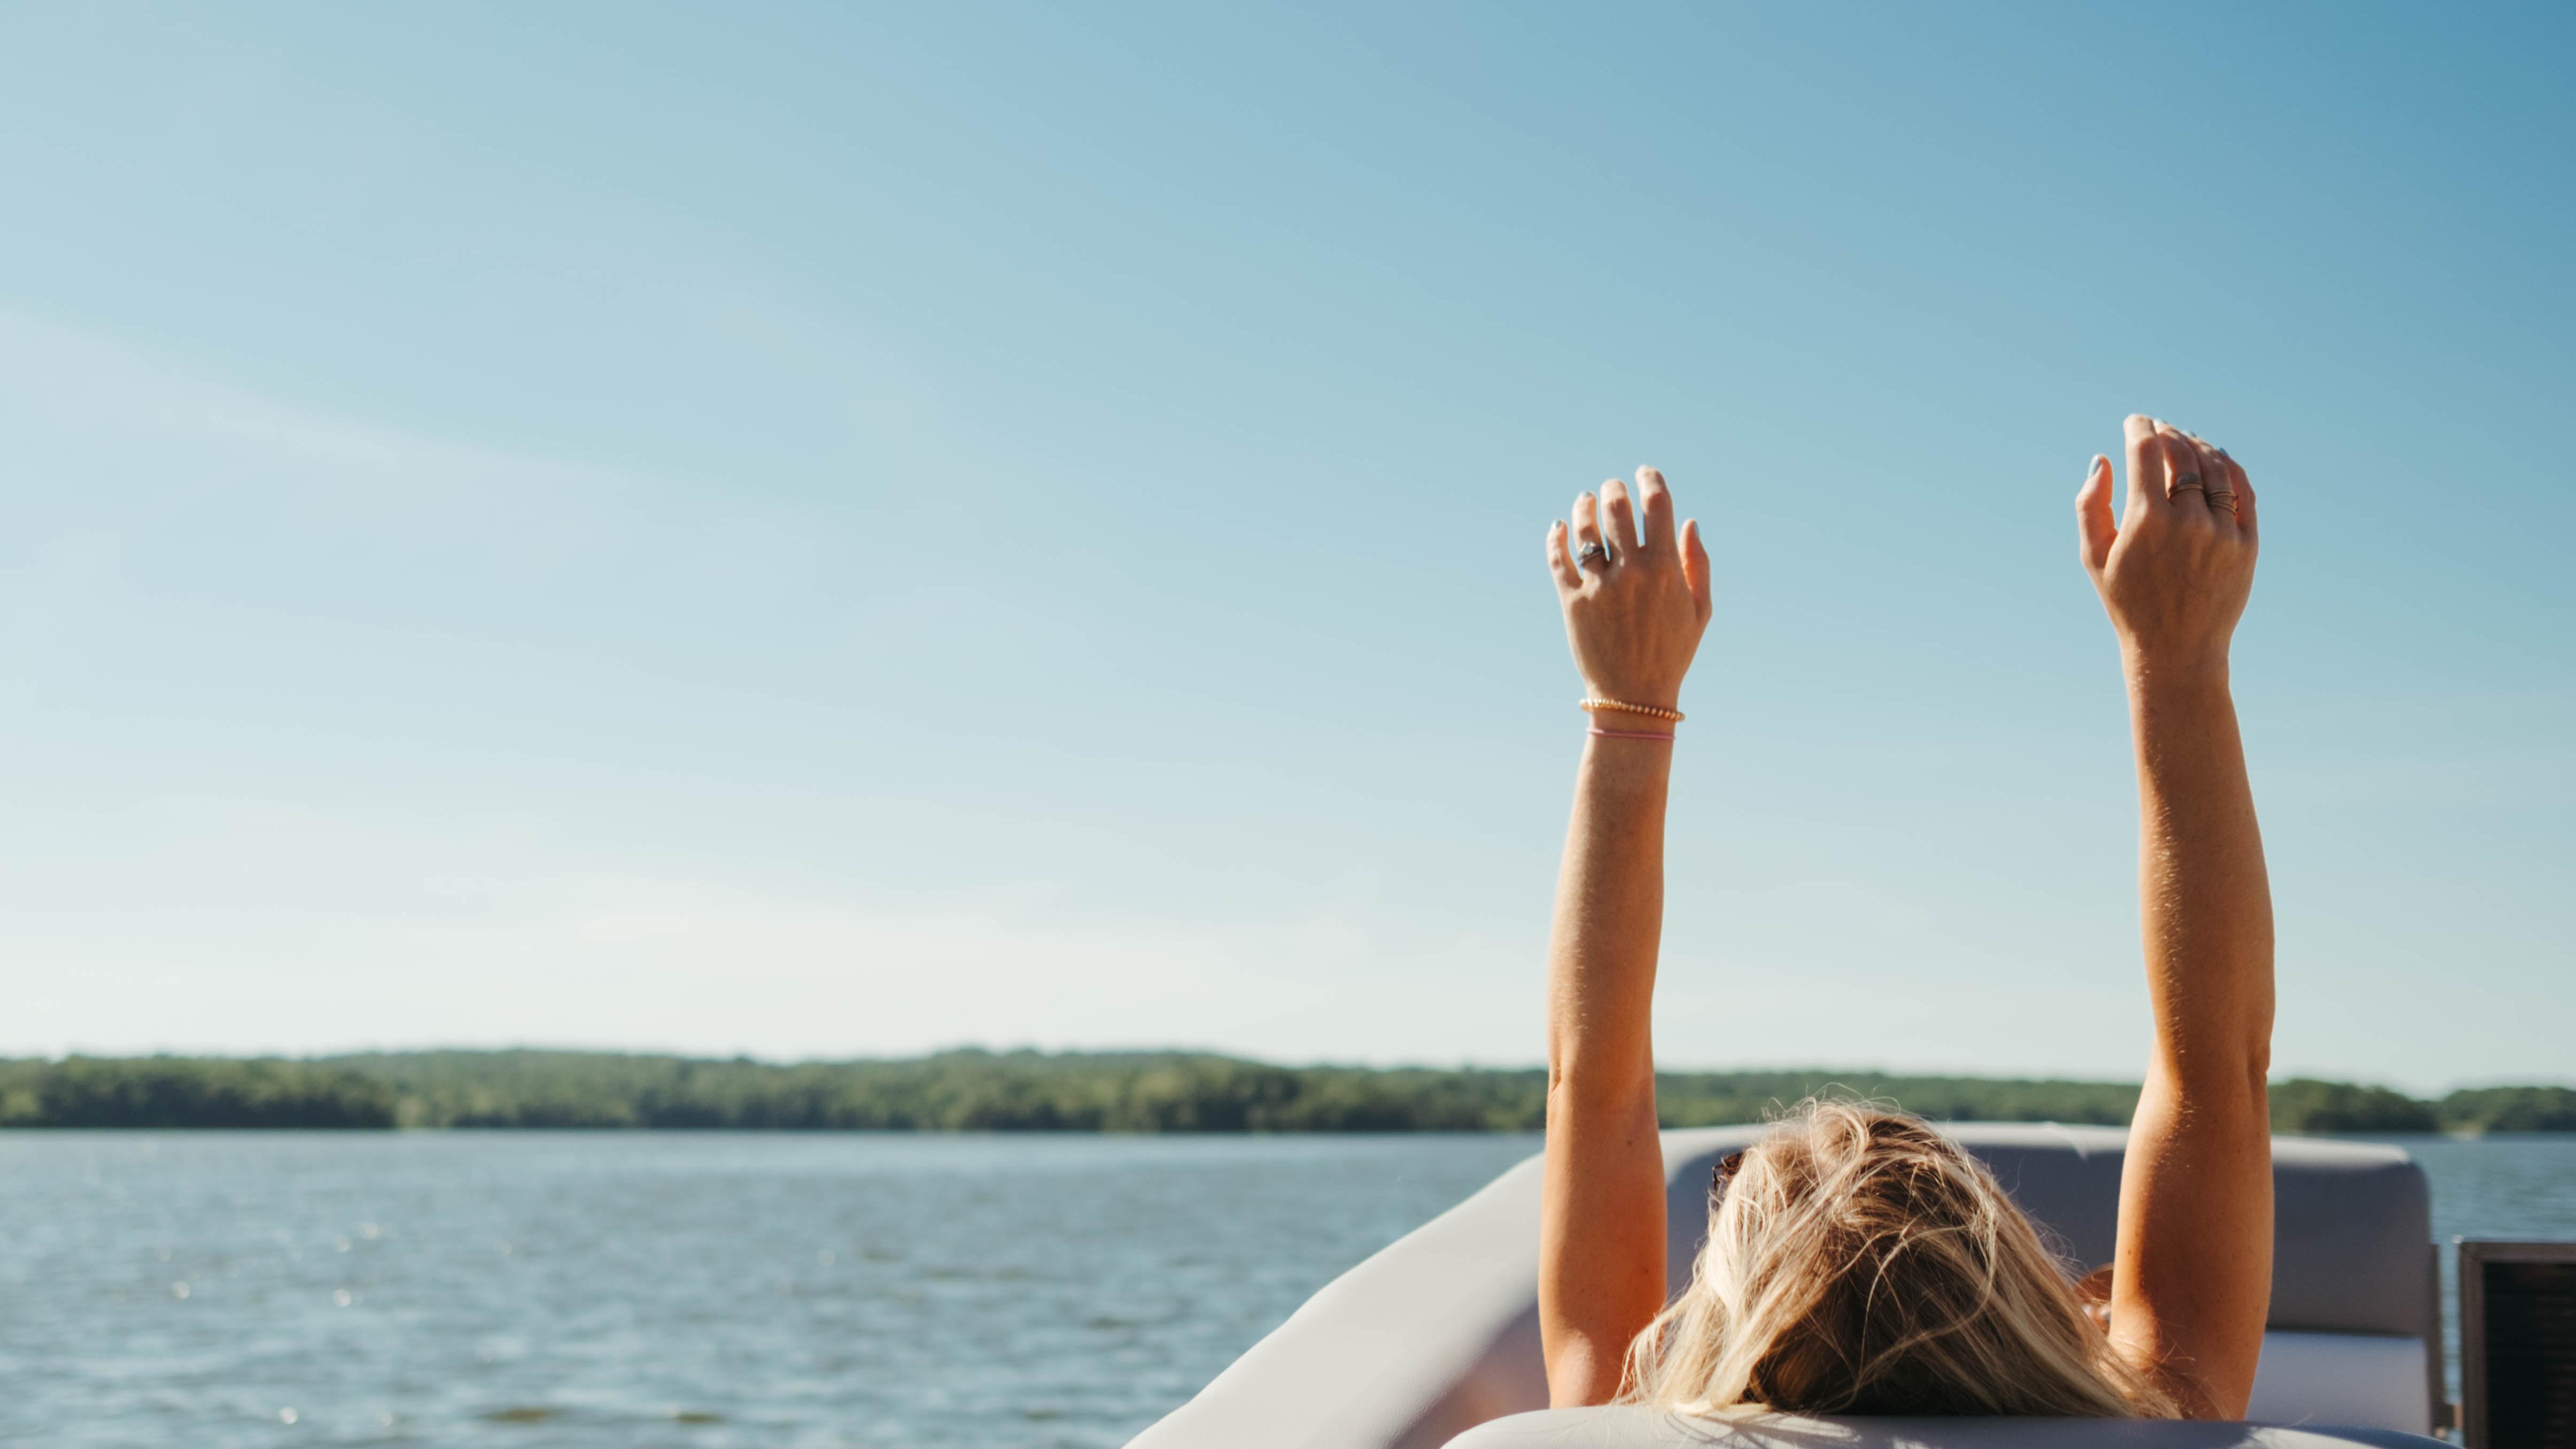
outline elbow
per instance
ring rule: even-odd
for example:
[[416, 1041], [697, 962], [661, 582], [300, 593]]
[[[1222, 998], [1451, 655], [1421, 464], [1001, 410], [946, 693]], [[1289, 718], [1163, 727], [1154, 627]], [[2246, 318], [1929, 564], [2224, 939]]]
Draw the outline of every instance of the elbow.
[[2258, 1105], [2267, 1099], [2272, 1054], [2268, 1030], [2239, 1044], [2229, 1065], [2229, 1081], [2238, 1084]]
[[2246, 1052], [2244, 1079], [2249, 1112], [2259, 1131], [2268, 1137], [2272, 1131], [2269, 1092], [2269, 1077], [2271, 1054], [2269, 1040], [2254, 1042]]
[[1644, 1118], [1651, 1123], [1655, 1116], [1655, 1093], [1652, 1066], [1607, 1068], [1597, 1063], [1569, 1063], [1561, 1058], [1550, 1063], [1545, 1113], [1551, 1123], [1573, 1116], [1594, 1120]]
[[1557, 1409], [1606, 1405], [1615, 1401], [1622, 1387], [1624, 1364], [1620, 1355], [1613, 1354], [1586, 1338], [1575, 1338], [1547, 1356], [1545, 1365], [1549, 1392], [1549, 1407]]
[[2205, 1044], [2199, 1050], [2173, 1051], [2160, 1058], [2158, 1075], [2165, 1079], [2166, 1089], [2196, 1116], [2226, 1120], [2242, 1115], [2256, 1121], [2268, 1120], [2268, 1083], [2271, 1055], [2267, 1039], [2237, 1044]]
[[2257, 1041], [2200, 1053], [2197, 1061], [2188, 1063], [2187, 1077], [2194, 1085], [2213, 1092], [2236, 1092], [2260, 1098], [2266, 1090], [2271, 1062], [2269, 1042]]

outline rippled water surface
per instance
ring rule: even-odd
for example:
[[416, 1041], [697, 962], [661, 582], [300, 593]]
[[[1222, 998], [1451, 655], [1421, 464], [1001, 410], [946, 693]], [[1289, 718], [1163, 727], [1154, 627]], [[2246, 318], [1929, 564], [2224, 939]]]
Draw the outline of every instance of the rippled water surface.
[[[1531, 1137], [1189, 1138], [806, 1136], [645, 1134], [138, 1134], [0, 1133], [0, 1440], [88, 1445], [468, 1444], [482, 1446], [1115, 1446], [1186, 1397], [1331, 1277], [1535, 1150]], [[2438, 1235], [2576, 1238], [2576, 1139], [2406, 1140], [2434, 1175]]]
[[815, 1136], [655, 1134], [116, 1134], [0, 1133], [0, 1441], [132, 1446], [423, 1443], [505, 1446], [1115, 1446], [1193, 1392], [1333, 1275], [1454, 1202], [1536, 1147], [1524, 1137], [1198, 1138]]

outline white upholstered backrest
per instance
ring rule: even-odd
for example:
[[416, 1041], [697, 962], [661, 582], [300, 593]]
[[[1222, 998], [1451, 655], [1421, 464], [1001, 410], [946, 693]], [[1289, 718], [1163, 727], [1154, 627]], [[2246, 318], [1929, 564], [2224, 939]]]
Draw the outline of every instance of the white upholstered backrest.
[[1613, 1408], [1530, 1412], [1494, 1421], [1453, 1438], [1448, 1449], [2357, 1449], [2438, 1449], [2440, 1441], [2388, 1430], [2170, 1421], [2011, 1418], [1817, 1418], [1741, 1412], [1710, 1418], [1690, 1418], [1647, 1409]]
[[[1431, 1449], [1475, 1426], [1546, 1405], [1536, 1323], [1538, 1164], [1534, 1158], [1336, 1280], [1193, 1399], [1132, 1441], [1131, 1449]], [[2286, 1139], [2275, 1143], [2276, 1245], [2271, 1323], [2254, 1413], [2278, 1421], [2429, 1429], [2440, 1330], [2426, 1185], [2420, 1169], [2393, 1147]], [[2125, 1134], [2112, 1129], [2030, 1124], [1968, 1124], [1946, 1129], [1991, 1165], [2004, 1185], [2079, 1268], [2109, 1260]], [[1709, 1166], [1764, 1130], [1742, 1127], [1665, 1132], [1670, 1266], [1676, 1287], [1686, 1278], [1704, 1230]], [[1590, 1449], [1571, 1436], [1560, 1449]], [[2243, 1440], [2288, 1449], [2289, 1441]]]

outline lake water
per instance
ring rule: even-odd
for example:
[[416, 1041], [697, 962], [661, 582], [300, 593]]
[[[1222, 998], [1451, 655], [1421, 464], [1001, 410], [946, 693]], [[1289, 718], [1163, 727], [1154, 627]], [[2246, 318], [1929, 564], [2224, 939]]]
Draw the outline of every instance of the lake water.
[[[116, 1134], [0, 1133], [0, 1440], [102, 1446], [361, 1444], [776, 1446], [1116, 1446], [1193, 1392], [1327, 1280], [1536, 1149], [1534, 1137], [1108, 1138], [573, 1134]], [[2437, 1235], [2576, 1237], [2576, 1137], [2405, 1141], [2434, 1175]]]

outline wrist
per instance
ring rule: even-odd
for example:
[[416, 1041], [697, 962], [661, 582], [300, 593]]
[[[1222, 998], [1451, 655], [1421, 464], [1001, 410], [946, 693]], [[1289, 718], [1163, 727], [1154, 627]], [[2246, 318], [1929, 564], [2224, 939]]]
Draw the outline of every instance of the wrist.
[[1677, 753], [1677, 736], [1671, 723], [1641, 719], [1625, 721], [1615, 717], [1607, 725], [1596, 720], [1584, 733], [1581, 755], [1583, 775], [1617, 792], [1637, 791], [1660, 792], [1668, 781]]
[[[1678, 686], [1659, 688], [1627, 687], [1608, 687], [1586, 683], [1585, 697], [1589, 700], [1641, 706], [1648, 709], [1670, 713], [1678, 713]], [[1604, 710], [1596, 711], [1596, 718], [1613, 720], [1625, 718], [1634, 720], [1648, 718], [1642, 714]]]
[[2228, 693], [2230, 684], [2230, 666], [2226, 651], [2155, 651], [2124, 644], [2122, 664], [2125, 683], [2132, 698], [2150, 695]]
[[1678, 741], [1677, 729], [1673, 723], [1640, 719], [1633, 722], [1612, 721], [1606, 724], [1596, 720], [1586, 732], [1586, 748], [1640, 748], [1669, 753]]

